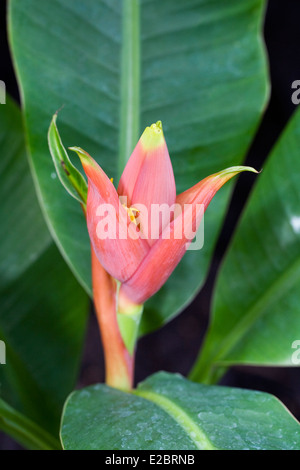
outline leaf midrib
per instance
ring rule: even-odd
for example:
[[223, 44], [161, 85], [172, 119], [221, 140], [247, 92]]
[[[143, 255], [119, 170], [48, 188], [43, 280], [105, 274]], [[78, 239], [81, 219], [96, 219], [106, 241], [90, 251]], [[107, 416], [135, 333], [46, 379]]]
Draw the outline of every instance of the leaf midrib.
[[118, 172], [120, 176], [138, 140], [140, 123], [140, 15], [139, 0], [123, 0], [122, 38], [121, 63], [120, 104], [121, 102], [120, 117], [120, 135], [119, 139]]
[[156, 405], [165, 411], [184, 431], [188, 436], [198, 450], [215, 450], [215, 448], [205, 434], [186, 412], [172, 401], [168, 398], [160, 394], [151, 391], [138, 389], [133, 391], [134, 394], [154, 403]]

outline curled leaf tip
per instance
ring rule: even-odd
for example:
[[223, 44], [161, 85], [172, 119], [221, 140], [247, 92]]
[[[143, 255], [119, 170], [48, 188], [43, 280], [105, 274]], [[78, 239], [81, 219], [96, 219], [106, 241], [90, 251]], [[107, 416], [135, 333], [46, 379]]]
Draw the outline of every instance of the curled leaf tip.
[[76, 153], [80, 159], [82, 163], [85, 162], [85, 163], [89, 163], [89, 159], [87, 154], [79, 147], [75, 147], [76, 146], [72, 147], [68, 147], [68, 151], [69, 150]]
[[233, 166], [235, 167], [230, 167], [216, 174], [216, 176], [222, 177], [231, 176], [229, 175], [233, 176], [238, 174], [242, 172], [251, 172], [257, 174], [260, 172], [255, 169], [255, 168], [247, 166]]
[[245, 166], [243, 171], [247, 171], [252, 172], [256, 174], [258, 174], [262, 171], [261, 170], [259, 171], [252, 167]]
[[79, 157], [82, 163], [87, 164], [94, 166], [94, 162], [90, 155], [85, 151], [82, 148], [74, 146], [75, 147], [68, 147], [68, 149], [76, 153]]
[[58, 114], [65, 106], [65, 104], [63, 104], [54, 114], [53, 119], [55, 119], [55, 121], [56, 121]]

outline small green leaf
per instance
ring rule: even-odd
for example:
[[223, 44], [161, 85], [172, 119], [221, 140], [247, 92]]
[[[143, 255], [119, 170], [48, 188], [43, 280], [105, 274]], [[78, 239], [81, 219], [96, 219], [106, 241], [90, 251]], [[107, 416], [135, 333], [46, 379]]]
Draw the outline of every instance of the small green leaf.
[[62, 420], [61, 437], [64, 448], [70, 450], [88, 449], [113, 450], [196, 450], [226, 449], [231, 450], [300, 449], [300, 425], [280, 402], [273, 396], [265, 393], [226, 387], [201, 385], [188, 381], [181, 376], [161, 372], [150, 377], [131, 393], [127, 393], [99, 384], [72, 393], [66, 402]]
[[48, 142], [51, 155], [60, 181], [68, 192], [85, 207], [87, 199], [87, 182], [83, 176], [72, 163], [62, 142], [58, 131], [56, 122], [57, 120], [57, 112], [51, 122], [48, 133]]

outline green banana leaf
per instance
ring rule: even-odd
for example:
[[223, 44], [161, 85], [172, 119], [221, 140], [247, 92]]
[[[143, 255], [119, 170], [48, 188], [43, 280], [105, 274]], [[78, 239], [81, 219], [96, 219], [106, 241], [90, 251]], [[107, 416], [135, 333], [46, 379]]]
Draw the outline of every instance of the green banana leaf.
[[[261, 33], [265, 2], [260, 0], [227, 1], [185, 0], [122, 0], [57, 0], [49, 5], [38, 0], [10, 0], [9, 17], [10, 44], [23, 99], [27, 139], [36, 186], [46, 220], [56, 243], [68, 264], [81, 284], [91, 295], [90, 264], [90, 248], [84, 217], [79, 204], [70, 198], [54, 174], [54, 169], [47, 143], [47, 133], [53, 114], [64, 105], [59, 115], [58, 126], [65, 146], [79, 146], [90, 153], [100, 164], [109, 176], [117, 180], [145, 125], [162, 120], [175, 174], [178, 192], [183, 191], [211, 173], [241, 163], [256, 129], [268, 97], [268, 84], [265, 51]], [[209, 208], [205, 220], [205, 241], [203, 250], [188, 253], [160, 292], [146, 304], [141, 331], [145, 333], [160, 326], [182, 310], [194, 297], [204, 281], [216, 239], [225, 213], [231, 186], [227, 185], [219, 194]]]
[[69, 270], [53, 242], [43, 219], [36, 197], [26, 155], [21, 113], [19, 108], [7, 97], [7, 104], [0, 107], [0, 146], [1, 152], [0, 175], [1, 182], [0, 195], [1, 240], [0, 249], [0, 340], [5, 342], [5, 364], [0, 364], [0, 372], [1, 396], [11, 405], [51, 433], [57, 436], [62, 407], [66, 397], [74, 387], [76, 380], [85, 331], [88, 297]]

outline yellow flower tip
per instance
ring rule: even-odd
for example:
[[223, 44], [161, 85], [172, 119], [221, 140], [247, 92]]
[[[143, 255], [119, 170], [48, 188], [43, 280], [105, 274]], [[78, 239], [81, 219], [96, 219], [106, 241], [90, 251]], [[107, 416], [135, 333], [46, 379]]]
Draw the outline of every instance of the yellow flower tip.
[[155, 150], [158, 147], [164, 144], [164, 136], [163, 132], [162, 123], [161, 121], [157, 121], [157, 122], [146, 128], [141, 138], [141, 143], [144, 149], [147, 151]]
[[162, 126], [162, 122], [161, 121], [157, 121], [157, 122], [152, 124], [150, 127], [152, 130], [158, 134], [162, 132], [163, 132]]
[[140, 312], [143, 307], [143, 305], [132, 302], [126, 295], [123, 291], [122, 289], [119, 290], [118, 303], [118, 313], [120, 314], [124, 314], [128, 316], [132, 315], [134, 316], [139, 310]]

